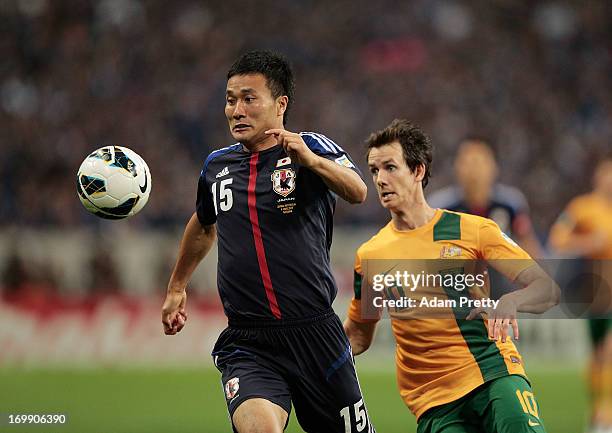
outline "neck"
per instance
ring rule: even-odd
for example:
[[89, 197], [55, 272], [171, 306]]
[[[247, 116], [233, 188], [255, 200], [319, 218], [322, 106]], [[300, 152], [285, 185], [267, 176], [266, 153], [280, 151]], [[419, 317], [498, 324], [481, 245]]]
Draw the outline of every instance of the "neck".
[[420, 197], [409, 204], [406, 204], [396, 211], [391, 211], [392, 223], [397, 230], [404, 231], [412, 230], [425, 225], [432, 220], [436, 212], [436, 210], [430, 207], [425, 200], [422, 191], [420, 191]]

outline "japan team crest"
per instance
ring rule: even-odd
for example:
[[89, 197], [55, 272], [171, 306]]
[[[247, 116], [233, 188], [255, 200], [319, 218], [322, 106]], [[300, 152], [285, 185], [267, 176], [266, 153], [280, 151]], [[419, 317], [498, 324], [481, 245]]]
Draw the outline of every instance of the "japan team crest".
[[274, 192], [284, 197], [288, 196], [290, 194], [295, 190], [296, 183], [296, 175], [295, 171], [291, 168], [285, 168], [276, 170], [272, 173], [271, 178]]
[[230, 379], [226, 382], [225, 387], [226, 399], [230, 400], [236, 396], [239, 390], [239, 377], [235, 377], [231, 379]]

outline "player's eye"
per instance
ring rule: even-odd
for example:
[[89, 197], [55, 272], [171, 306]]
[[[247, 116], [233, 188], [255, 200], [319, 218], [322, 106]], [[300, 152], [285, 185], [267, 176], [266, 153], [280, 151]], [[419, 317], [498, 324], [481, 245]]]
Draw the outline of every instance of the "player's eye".
[[372, 175], [376, 175], [378, 173], [378, 169], [376, 168], [371, 168], [370, 171]]
[[248, 104], [249, 103], [255, 100], [255, 98], [251, 96], [247, 96], [246, 98], [245, 96], [245, 100]]
[[235, 99], [233, 98], [226, 98], [226, 104], [231, 105], [235, 104]]
[[387, 170], [391, 172], [395, 171], [397, 167], [393, 165], [388, 165], [386, 168]]

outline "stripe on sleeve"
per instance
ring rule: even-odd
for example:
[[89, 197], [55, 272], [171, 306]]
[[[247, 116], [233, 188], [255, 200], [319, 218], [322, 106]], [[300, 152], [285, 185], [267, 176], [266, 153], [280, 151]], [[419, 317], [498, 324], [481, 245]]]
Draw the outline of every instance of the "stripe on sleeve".
[[305, 132], [307, 133], [301, 133], [301, 135], [307, 137], [311, 139], [310, 142], [312, 146], [318, 147], [318, 149], [323, 151], [325, 153], [336, 153], [329, 145], [314, 134], [315, 133], [311, 133]]
[[337, 144], [332, 140], [325, 136], [325, 135], [317, 133], [312, 133], [316, 136], [327, 143], [331, 148], [335, 150], [335, 153], [344, 153], [344, 150]]
[[201, 172], [201, 176], [205, 174], [207, 170], [208, 166], [212, 160], [219, 156], [226, 154], [238, 149], [242, 146], [240, 143], [236, 143], [236, 144], [223, 148], [214, 151], [209, 154], [204, 164], [203, 170]]

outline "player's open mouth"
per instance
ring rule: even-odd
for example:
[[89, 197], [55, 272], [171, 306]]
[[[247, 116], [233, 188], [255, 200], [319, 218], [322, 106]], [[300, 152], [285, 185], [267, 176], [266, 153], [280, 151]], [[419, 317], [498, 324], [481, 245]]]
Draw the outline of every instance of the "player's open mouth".
[[385, 199], [390, 198], [395, 194], [392, 192], [383, 192], [380, 194], [382, 199]]
[[251, 126], [247, 124], [238, 124], [234, 126], [233, 129], [236, 132], [241, 132], [245, 130]]

